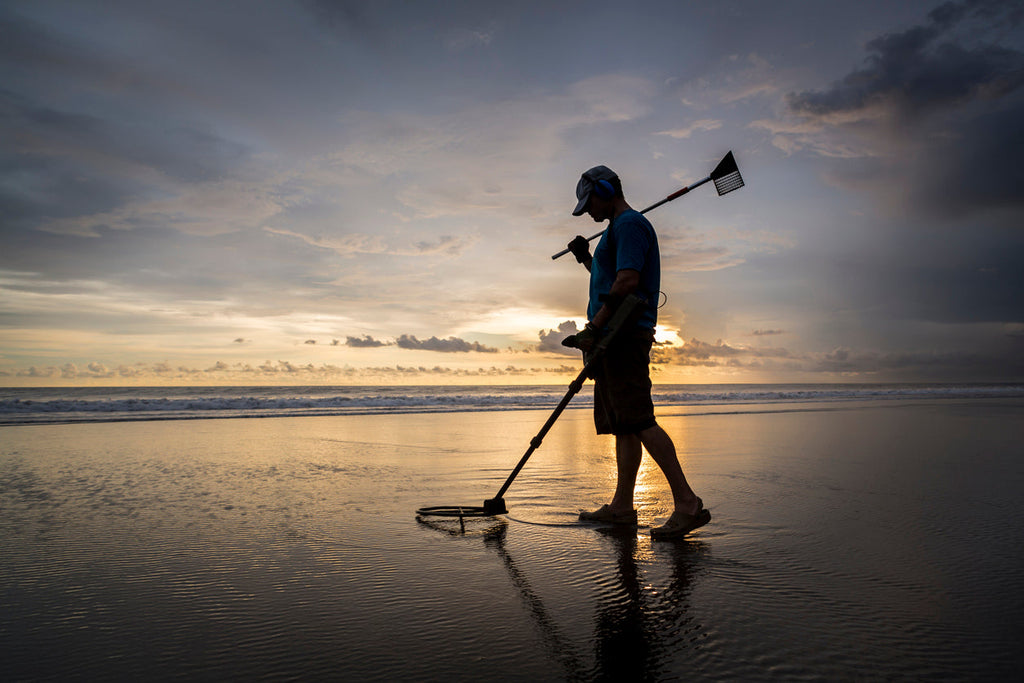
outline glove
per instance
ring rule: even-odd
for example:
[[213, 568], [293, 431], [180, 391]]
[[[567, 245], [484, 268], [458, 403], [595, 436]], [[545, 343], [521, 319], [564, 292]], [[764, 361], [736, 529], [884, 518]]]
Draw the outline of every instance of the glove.
[[597, 342], [599, 337], [598, 331], [588, 322], [583, 330], [566, 338], [561, 342], [563, 346], [580, 349], [586, 353], [591, 351]]
[[584, 237], [578, 234], [567, 246], [570, 251], [576, 258], [579, 263], [584, 263], [592, 258], [589, 248], [589, 241]]

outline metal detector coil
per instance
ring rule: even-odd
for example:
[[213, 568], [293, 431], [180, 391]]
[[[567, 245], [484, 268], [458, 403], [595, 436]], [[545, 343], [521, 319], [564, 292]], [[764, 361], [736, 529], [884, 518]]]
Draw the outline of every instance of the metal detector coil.
[[502, 497], [484, 501], [484, 506], [430, 506], [417, 509], [415, 514], [423, 516], [454, 517], [459, 518], [493, 516], [508, 513], [507, 508]]
[[583, 368], [576, 378], [570, 385], [567, 392], [539, 432], [530, 442], [530, 446], [497, 493], [492, 499], [485, 500], [483, 506], [470, 506], [448, 505], [423, 507], [416, 510], [418, 516], [457, 517], [462, 525], [462, 519], [469, 517], [485, 517], [508, 513], [503, 496], [535, 450], [541, 446], [543, 439], [574, 396], [581, 390], [586, 379], [590, 375], [595, 364], [606, 351], [620, 330], [634, 324], [643, 307], [648, 305], [643, 299], [635, 295], [629, 295], [623, 299], [609, 322], [609, 332], [602, 336], [589, 355]]

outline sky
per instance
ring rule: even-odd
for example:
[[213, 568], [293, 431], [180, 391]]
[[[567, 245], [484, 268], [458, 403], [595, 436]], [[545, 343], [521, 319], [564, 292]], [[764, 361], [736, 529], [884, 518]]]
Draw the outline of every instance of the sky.
[[559, 384], [575, 377], [581, 358], [558, 342], [584, 324], [588, 273], [571, 258], [550, 259], [577, 234], [591, 235], [604, 227], [571, 214], [580, 172], [599, 163], [618, 171], [629, 203], [639, 210], [706, 176], [731, 149], [746, 185], [720, 198], [710, 183], [647, 214], [658, 231], [662, 257], [662, 295], [653, 365], [655, 383], [767, 382], [1018, 381], [1024, 377], [1024, 11], [1018, 1], [840, 1], [424, 2], [297, 0], [108, 1], [0, 0], [0, 384], [6, 386], [300, 384]]

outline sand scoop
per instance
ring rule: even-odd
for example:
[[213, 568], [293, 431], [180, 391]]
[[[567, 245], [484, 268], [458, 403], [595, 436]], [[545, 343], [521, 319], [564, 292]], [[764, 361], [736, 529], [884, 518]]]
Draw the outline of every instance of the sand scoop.
[[[713, 181], [718, 195], [721, 196], [745, 186], [732, 152], [730, 150], [708, 177], [702, 179], [669, 195], [663, 199], [640, 211], [643, 214], [680, 197], [708, 182]], [[570, 249], [565, 249], [551, 256], [552, 259], [557, 259], [569, 253]], [[587, 238], [588, 242], [600, 237], [606, 230], [603, 230]]]
[[447, 505], [423, 507], [416, 510], [416, 515], [423, 516], [452, 517], [462, 519], [468, 517], [483, 517], [504, 514], [508, 512], [503, 496], [531, 456], [542, 444], [543, 439], [572, 399], [582, 388], [592, 369], [621, 329], [635, 322], [635, 314], [640, 314], [642, 306], [647, 304], [639, 297], [630, 294], [619, 305], [609, 323], [609, 332], [600, 339], [586, 359], [584, 367], [571, 384], [567, 392], [536, 436], [531, 441], [529, 447], [509, 476], [493, 498], [485, 500], [482, 506]]

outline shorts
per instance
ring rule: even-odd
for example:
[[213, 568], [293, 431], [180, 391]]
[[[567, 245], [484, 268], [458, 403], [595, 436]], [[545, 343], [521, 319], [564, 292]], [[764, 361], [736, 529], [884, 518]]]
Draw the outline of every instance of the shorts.
[[652, 330], [638, 329], [614, 340], [607, 351], [595, 364], [593, 375], [595, 380], [594, 399], [594, 420], [597, 433], [620, 435], [636, 434], [656, 425], [651, 391], [652, 385], [649, 374], [650, 351], [654, 340]]

